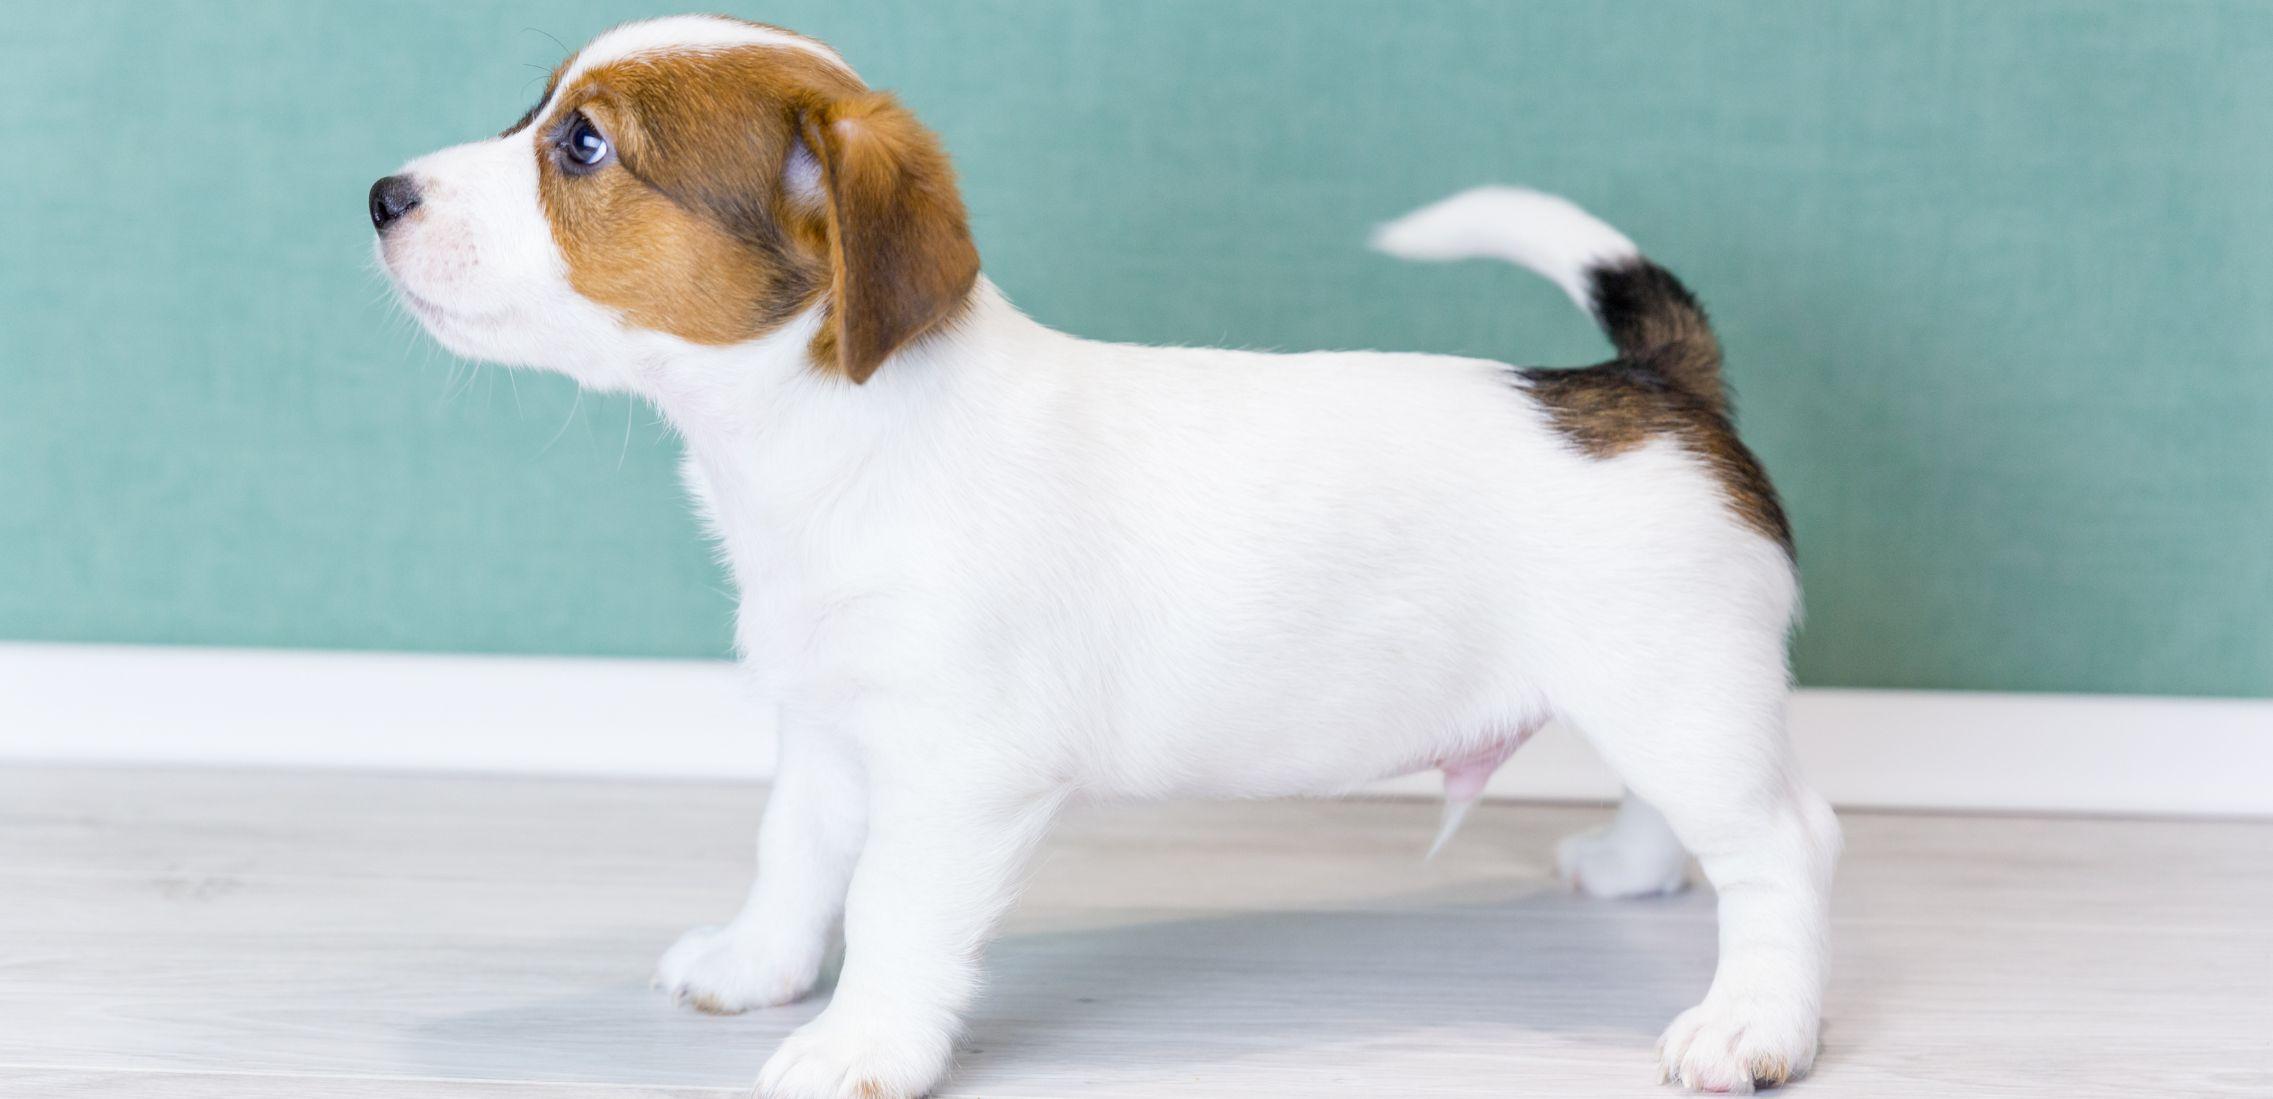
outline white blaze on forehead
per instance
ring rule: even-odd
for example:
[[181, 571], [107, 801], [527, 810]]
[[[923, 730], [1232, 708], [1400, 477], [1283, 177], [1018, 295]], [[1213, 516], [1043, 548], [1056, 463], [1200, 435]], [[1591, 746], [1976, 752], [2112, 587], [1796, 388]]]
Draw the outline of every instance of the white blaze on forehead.
[[816, 40], [783, 30], [712, 15], [681, 15], [625, 24], [602, 33], [583, 49], [555, 86], [554, 99], [590, 70], [643, 54], [699, 52], [753, 46], [777, 47], [799, 50], [825, 61], [858, 79], [850, 65], [830, 47]]

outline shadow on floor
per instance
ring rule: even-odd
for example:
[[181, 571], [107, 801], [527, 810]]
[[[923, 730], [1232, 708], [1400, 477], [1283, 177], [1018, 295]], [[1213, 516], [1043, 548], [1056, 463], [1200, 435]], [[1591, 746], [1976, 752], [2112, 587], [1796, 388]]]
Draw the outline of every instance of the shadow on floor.
[[[1041, 1073], [1099, 1084], [1205, 1073], [1208, 1066], [1360, 1049], [1452, 1050], [1489, 1056], [1495, 1043], [1543, 1033], [1615, 1047], [1639, 1065], [1665, 1022], [1700, 997], [1710, 977], [1714, 940], [1710, 893], [1612, 905], [1586, 901], [1536, 883], [1513, 883], [1496, 899], [1384, 898], [1360, 910], [1251, 912], [1134, 920], [1102, 927], [1008, 934], [989, 952], [987, 989], [958, 1054], [957, 1089], [1003, 1086]], [[423, 1020], [403, 1035], [402, 1060], [433, 1076], [524, 1072], [529, 1079], [746, 1087], [782, 1036], [825, 1006], [828, 989], [797, 1005], [720, 1019], [673, 1007], [652, 989], [627, 984], [612, 970], [588, 993]], [[653, 958], [613, 941], [575, 951], [595, 964], [623, 963], [642, 973]]]

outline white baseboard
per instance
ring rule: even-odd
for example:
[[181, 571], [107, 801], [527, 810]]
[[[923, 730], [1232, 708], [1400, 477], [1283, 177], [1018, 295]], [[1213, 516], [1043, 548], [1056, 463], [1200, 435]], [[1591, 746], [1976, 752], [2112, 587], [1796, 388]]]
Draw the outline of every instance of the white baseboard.
[[[104, 764], [356, 768], [737, 779], [766, 777], [773, 759], [769, 724], [743, 696], [737, 671], [725, 663], [0, 643], [0, 759]], [[2273, 816], [2273, 700], [1802, 689], [1791, 703], [1791, 728], [1808, 777], [1834, 803], [1849, 807]], [[1503, 769], [1489, 788], [1492, 796], [1560, 800], [1614, 798], [1618, 783], [1577, 736], [1550, 727]], [[1381, 783], [1380, 792], [1434, 795], [1435, 777], [1423, 774]]]

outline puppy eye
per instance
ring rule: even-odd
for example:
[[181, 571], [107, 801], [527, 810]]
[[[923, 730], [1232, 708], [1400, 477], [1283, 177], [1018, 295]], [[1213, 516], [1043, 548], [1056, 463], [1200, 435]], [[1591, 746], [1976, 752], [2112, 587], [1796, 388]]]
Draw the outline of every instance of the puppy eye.
[[608, 141], [588, 119], [578, 113], [570, 122], [558, 142], [566, 166], [570, 171], [580, 174], [593, 171], [605, 165], [612, 156], [612, 149]]

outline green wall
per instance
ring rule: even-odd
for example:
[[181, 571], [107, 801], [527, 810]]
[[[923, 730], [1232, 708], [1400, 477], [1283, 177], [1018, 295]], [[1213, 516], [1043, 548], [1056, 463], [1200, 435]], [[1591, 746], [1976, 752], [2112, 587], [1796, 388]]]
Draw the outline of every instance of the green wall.
[[[1476, 181], [1517, 180], [1568, 193], [1619, 224], [1700, 289], [1721, 322], [1749, 434], [1790, 497], [1811, 604], [1798, 661], [1806, 684], [2268, 695], [2273, 677], [2273, 5], [2257, 3], [1382, 2], [903, 3], [801, 0], [731, 8], [830, 39], [875, 83], [899, 89], [957, 154], [989, 273], [1041, 320], [1101, 338], [1293, 348], [1384, 346], [1571, 364], [1601, 357], [1602, 342], [1550, 287], [1506, 269], [1405, 267], [1361, 250], [1368, 225]], [[696, 656], [725, 651], [731, 600], [678, 496], [672, 444], [645, 408], [575, 394], [562, 380], [452, 362], [395, 314], [369, 261], [364, 189], [408, 155], [498, 130], [524, 108], [565, 43], [658, 8], [630, 3], [80, 3], [13, 4], [0, 32], [11, 87], [0, 133], [0, 636], [25, 639]]]

